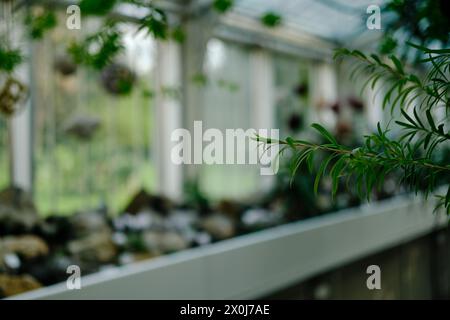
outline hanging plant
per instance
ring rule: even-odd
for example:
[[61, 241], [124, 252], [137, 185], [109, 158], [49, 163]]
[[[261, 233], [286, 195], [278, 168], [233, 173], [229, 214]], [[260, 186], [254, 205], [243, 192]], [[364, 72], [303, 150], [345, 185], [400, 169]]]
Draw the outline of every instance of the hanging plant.
[[222, 13], [224, 13], [230, 10], [234, 4], [234, 1], [232, 0], [215, 0], [213, 3], [213, 8], [219, 12]]
[[117, 2], [117, 0], [82, 0], [79, 2], [79, 6], [82, 13], [88, 15], [104, 15], [111, 11], [113, 9]]
[[25, 24], [29, 29], [29, 34], [32, 39], [41, 39], [46, 31], [54, 28], [57, 24], [57, 20], [56, 16], [54, 12], [47, 9], [41, 8], [36, 8], [33, 10], [29, 10], [29, 11], [25, 18]]
[[280, 25], [282, 21], [282, 17], [278, 14], [275, 12], [266, 12], [261, 18], [261, 23], [265, 26], [271, 28], [272, 28], [276, 27]]
[[203, 87], [207, 85], [209, 80], [208, 81], [208, 76], [202, 73], [198, 73], [194, 75], [193, 75], [191, 79], [192, 82], [196, 85], [200, 87]]
[[146, 30], [147, 33], [152, 35], [158, 39], [167, 39], [168, 27], [167, 17], [164, 11], [152, 7], [151, 13], [146, 16], [140, 20], [139, 25], [138, 31], [142, 30]]
[[181, 26], [180, 26], [173, 28], [171, 32], [171, 38], [177, 42], [179, 43], [183, 43], [185, 41], [186, 37], [186, 35], [184, 31]]
[[2, 88], [0, 92], [0, 112], [6, 116], [10, 116], [17, 112], [20, 106], [20, 102], [25, 100], [27, 95], [27, 89], [25, 85], [18, 80], [12, 77], [8, 77]]
[[87, 37], [85, 40], [80, 43], [74, 42], [69, 46], [68, 51], [76, 64], [83, 64], [92, 67], [95, 69], [100, 70], [107, 66], [120, 51], [124, 49], [121, 40], [122, 33], [118, 31], [116, 27], [112, 27], [107, 25], [103, 29], [96, 33]]
[[1, 44], [0, 45], [0, 71], [4, 71], [9, 73], [13, 71], [15, 67], [19, 65], [23, 60], [23, 58], [20, 51], [18, 50], [12, 49], [8, 49]]
[[77, 115], [76, 117], [70, 118], [64, 127], [64, 131], [68, 134], [73, 136], [78, 139], [84, 141], [88, 141], [92, 139], [95, 133], [100, 127], [100, 120], [96, 117], [85, 115]]
[[56, 58], [54, 65], [55, 70], [59, 72], [61, 75], [65, 76], [69, 76], [75, 74], [77, 70], [77, 66], [70, 57], [66, 56], [60, 56]]
[[102, 71], [101, 75], [101, 79], [103, 87], [110, 93], [114, 95], [127, 95], [132, 91], [136, 78], [135, 74], [126, 66], [122, 64], [115, 63], [108, 66]]

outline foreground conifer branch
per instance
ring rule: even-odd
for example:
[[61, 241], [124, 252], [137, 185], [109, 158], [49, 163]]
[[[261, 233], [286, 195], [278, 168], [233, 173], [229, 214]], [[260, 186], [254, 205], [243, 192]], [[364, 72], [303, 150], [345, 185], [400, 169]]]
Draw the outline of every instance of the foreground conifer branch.
[[[450, 49], [433, 50], [410, 43], [426, 57], [419, 62], [429, 71], [423, 76], [409, 73], [397, 57], [391, 55], [388, 60], [373, 54], [369, 56], [357, 50], [340, 49], [336, 51], [335, 58], [349, 57], [355, 61], [352, 78], [356, 78], [369, 75], [364, 85], [374, 88], [377, 82], [382, 78], [386, 91], [381, 108], [391, 107], [392, 122], [400, 127], [400, 135], [394, 136], [390, 133], [389, 125], [383, 129], [378, 123], [376, 132], [364, 137], [364, 142], [359, 148], [351, 149], [339, 143], [333, 135], [318, 123], [312, 125], [326, 143], [319, 143], [289, 138], [277, 141], [258, 136], [257, 140], [268, 145], [277, 144], [281, 146], [279, 154], [282, 155], [286, 149], [293, 149], [296, 154], [291, 165], [293, 177], [302, 164], [306, 163], [311, 174], [315, 174], [314, 190], [317, 193], [320, 180], [327, 174], [332, 178], [332, 196], [336, 194], [341, 179], [345, 178], [347, 188], [354, 186], [359, 196], [369, 200], [373, 189], [381, 187], [386, 176], [393, 172], [401, 172], [402, 176], [399, 182], [411, 188], [416, 193], [420, 191], [426, 195], [433, 194], [438, 200], [436, 209], [442, 208], [450, 215], [450, 164], [438, 159], [437, 155], [445, 149], [450, 147], [449, 115], [450, 109], [450, 85], [448, 80], [450, 71]], [[401, 118], [394, 118], [393, 111], [396, 107], [401, 111]], [[439, 185], [446, 185], [446, 192], [442, 195], [438, 189]], [[319, 167], [317, 168], [314, 160], [319, 157]], [[444, 109], [439, 118], [437, 110]]]

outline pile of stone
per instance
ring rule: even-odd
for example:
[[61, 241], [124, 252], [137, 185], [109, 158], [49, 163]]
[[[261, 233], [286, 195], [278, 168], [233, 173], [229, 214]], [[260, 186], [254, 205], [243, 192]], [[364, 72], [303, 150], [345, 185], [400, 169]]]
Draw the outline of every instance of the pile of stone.
[[0, 297], [8, 296], [67, 280], [67, 268], [72, 265], [79, 266], [83, 275], [106, 268], [131, 263], [222, 240], [247, 232], [276, 225], [283, 222], [282, 216], [266, 209], [257, 208], [230, 201], [223, 201], [214, 206], [209, 205], [200, 211], [193, 205], [175, 204], [167, 198], [150, 194], [143, 190], [137, 193], [119, 216], [111, 217], [105, 208], [76, 213], [70, 216], [52, 216], [44, 218], [39, 216], [29, 194], [18, 188], [10, 187], [0, 192]]

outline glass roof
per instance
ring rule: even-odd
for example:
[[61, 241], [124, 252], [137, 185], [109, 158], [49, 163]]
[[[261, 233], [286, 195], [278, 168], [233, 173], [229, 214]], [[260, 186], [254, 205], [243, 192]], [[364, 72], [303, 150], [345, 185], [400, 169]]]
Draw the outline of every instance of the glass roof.
[[235, 5], [233, 10], [237, 13], [258, 19], [267, 12], [274, 12], [282, 16], [284, 24], [319, 37], [340, 42], [344, 42], [362, 34], [363, 32], [368, 31], [366, 25], [366, 21], [369, 16], [366, 12], [369, 5], [382, 5], [386, 0], [279, 0], [236, 0]]

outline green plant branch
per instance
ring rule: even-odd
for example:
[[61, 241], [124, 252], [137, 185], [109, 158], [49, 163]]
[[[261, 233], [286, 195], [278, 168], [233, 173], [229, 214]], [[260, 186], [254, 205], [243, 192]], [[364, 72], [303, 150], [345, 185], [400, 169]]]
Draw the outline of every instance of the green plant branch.
[[[433, 169], [439, 170], [450, 171], [450, 166], [442, 166], [427, 162], [420, 161], [426, 159], [395, 159], [383, 157], [377, 154], [363, 152], [362, 157], [369, 159], [376, 159], [382, 161], [393, 161], [398, 162], [399, 165], [413, 165], [422, 166]], [[279, 145], [292, 145], [296, 148], [304, 148], [311, 149], [314, 151], [321, 150], [341, 155], [353, 155], [355, 151], [346, 149], [345, 150], [343, 146], [338, 148], [324, 145], [316, 144], [309, 144], [298, 142], [294, 142], [291, 144], [284, 140], [278, 140]]]
[[[427, 82], [425, 83], [416, 75], [412, 73], [407, 73], [401, 62], [394, 55], [388, 56], [393, 65], [393, 67], [384, 62], [382, 58], [375, 54], [368, 56], [358, 50], [351, 51], [344, 48], [335, 50], [334, 59], [350, 56], [359, 60], [362, 64], [355, 67], [351, 74], [352, 79], [358, 73], [370, 73], [369, 79], [363, 84], [363, 89], [369, 84], [374, 87], [378, 80], [382, 78], [387, 80], [386, 86], [390, 86], [383, 101], [383, 109], [391, 101], [391, 97], [397, 87], [398, 91], [397, 98], [393, 100], [392, 110], [398, 103], [403, 104], [412, 93], [418, 93], [410, 100], [409, 104], [421, 96], [428, 96], [427, 102], [431, 102], [430, 98], [434, 98], [433, 105], [441, 101], [444, 105], [448, 105], [449, 101], [448, 93], [449, 89], [449, 84], [441, 68], [450, 66], [449, 55], [446, 49], [442, 50], [432, 50], [412, 44], [410, 45], [422, 50], [429, 56], [421, 62], [431, 62], [433, 67], [426, 78]], [[436, 56], [431, 55], [436, 54]]]

